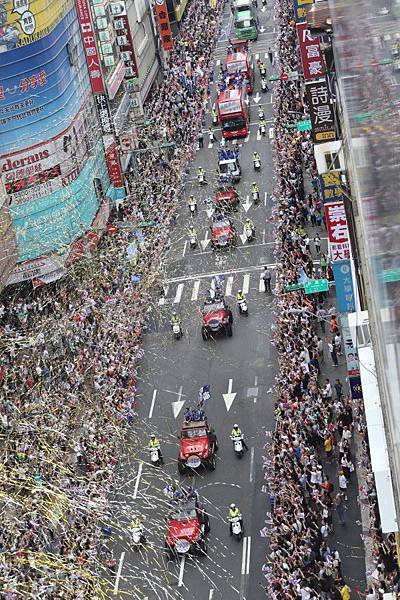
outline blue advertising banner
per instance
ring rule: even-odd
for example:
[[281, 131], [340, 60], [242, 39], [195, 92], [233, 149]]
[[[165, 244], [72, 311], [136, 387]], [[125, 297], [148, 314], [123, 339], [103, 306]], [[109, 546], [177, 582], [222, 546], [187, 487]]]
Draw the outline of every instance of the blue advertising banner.
[[65, 129], [76, 115], [82, 102], [81, 89], [79, 89], [78, 56], [75, 56], [76, 65], [69, 49], [74, 35], [78, 30], [75, 11], [71, 10], [48, 35], [32, 43], [10, 50], [2, 55], [0, 67], [0, 156], [20, 150], [50, 139]]
[[360, 375], [355, 377], [349, 377], [349, 383], [351, 394], [353, 400], [358, 399], [362, 399], [363, 397], [361, 379]]
[[319, 182], [321, 194], [321, 198], [323, 202], [327, 202], [338, 201], [343, 200], [343, 195], [341, 189], [340, 171], [332, 171], [330, 172], [324, 173], [319, 176]]
[[338, 309], [340, 313], [355, 312], [355, 304], [354, 291], [350, 264], [350, 260], [342, 260], [332, 264], [336, 290], [337, 303]]
[[306, 20], [306, 14], [307, 8], [308, 8], [313, 4], [314, 0], [293, 0], [293, 4], [295, 20], [298, 23], [307, 21]]

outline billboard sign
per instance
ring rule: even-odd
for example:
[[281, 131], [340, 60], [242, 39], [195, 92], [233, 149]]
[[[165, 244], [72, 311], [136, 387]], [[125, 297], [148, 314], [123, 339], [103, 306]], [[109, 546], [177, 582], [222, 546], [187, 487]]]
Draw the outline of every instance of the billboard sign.
[[94, 97], [97, 110], [102, 131], [103, 134], [108, 134], [112, 132], [112, 122], [111, 115], [109, 109], [107, 98], [105, 94], [96, 94]]
[[[113, 23], [116, 34], [117, 43], [119, 47], [121, 57], [125, 65], [125, 79], [138, 79], [138, 68], [128, 17], [126, 11], [125, 2], [121, 0], [120, 2], [111, 3], [111, 13], [114, 18]], [[121, 12], [117, 13], [117, 5]]]
[[163, 48], [165, 51], [169, 51], [173, 50], [173, 41], [169, 18], [168, 15], [168, 11], [165, 0], [156, 0], [155, 5], [158, 24], [161, 39]]
[[124, 183], [123, 176], [119, 160], [118, 148], [113, 135], [109, 135], [107, 136], [103, 136], [103, 140], [105, 151], [106, 162], [109, 175], [112, 185], [116, 188], [124, 188]]
[[324, 64], [318, 37], [314, 37], [308, 29], [307, 23], [297, 23], [297, 31], [299, 43], [301, 59], [304, 77], [306, 80], [319, 79], [325, 74]]
[[332, 268], [335, 281], [337, 304], [339, 312], [343, 313], [355, 311], [355, 298], [350, 264], [350, 260], [344, 260], [333, 263]]
[[306, 83], [306, 96], [311, 118], [313, 139], [314, 143], [320, 143], [336, 139], [334, 111], [329, 92], [325, 79]]
[[340, 171], [328, 171], [330, 172], [322, 173], [319, 177], [319, 181], [322, 199], [324, 203], [326, 202], [339, 201], [343, 200], [342, 187], [340, 176]]
[[340, 201], [341, 202], [329, 203], [324, 204], [330, 251], [330, 257], [332, 264], [342, 260], [346, 260], [350, 259], [350, 252], [349, 235], [344, 203]]
[[311, 3], [312, 5], [314, 0], [293, 0], [293, 4], [295, 20], [298, 23], [306, 21], [307, 13], [307, 7], [311, 5]]
[[78, 19], [80, 26], [82, 40], [85, 52], [87, 66], [89, 73], [90, 80], [93, 93], [104, 93], [105, 91], [100, 61], [96, 45], [94, 29], [93, 30], [90, 14], [89, 5], [87, 0], [75, 0]]

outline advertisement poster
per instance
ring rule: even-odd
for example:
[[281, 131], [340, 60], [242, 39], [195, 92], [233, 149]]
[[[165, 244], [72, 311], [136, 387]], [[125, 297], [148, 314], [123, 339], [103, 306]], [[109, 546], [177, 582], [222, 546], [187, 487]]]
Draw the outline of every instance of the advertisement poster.
[[308, 8], [312, 5], [314, 0], [293, 0], [293, 4], [295, 20], [298, 23], [306, 21], [307, 11]]
[[344, 348], [346, 359], [347, 368], [347, 372], [349, 376], [357, 376], [360, 374], [359, 365], [358, 353], [356, 348], [354, 348], [349, 326], [348, 323], [348, 318], [347, 314], [340, 314], [340, 322], [342, 329], [342, 336]]
[[322, 200], [325, 204], [325, 202], [339, 201], [343, 200], [342, 187], [340, 176], [340, 171], [330, 171], [319, 176], [319, 182]]
[[105, 150], [106, 162], [110, 180], [112, 184], [115, 188], [123, 188], [124, 186], [123, 174], [122, 173], [119, 158], [118, 148], [113, 135], [103, 136], [103, 141]]
[[335, 283], [338, 311], [342, 313], [355, 312], [355, 301], [353, 284], [350, 263], [349, 259], [336, 262], [332, 266]]
[[329, 92], [325, 79], [306, 83], [306, 96], [309, 109], [312, 126], [312, 134], [314, 143], [322, 143], [328, 141], [336, 140], [335, 125], [335, 120], [334, 111]]
[[28, 44], [48, 35], [58, 22], [72, 7], [72, 0], [63, 1], [59, 0], [11, 0], [0, 4], [0, 54]]
[[125, 79], [138, 79], [138, 70], [136, 57], [126, 9], [125, 0], [119, 0], [119, 2], [114, 2], [110, 4], [111, 13], [114, 18], [113, 22], [116, 33], [117, 43], [121, 53], [121, 57], [125, 65]]
[[332, 263], [343, 260], [348, 260], [350, 256], [349, 235], [344, 203], [341, 201], [339, 202], [329, 203], [325, 203], [324, 206], [329, 243], [330, 253], [330, 258]]
[[308, 29], [307, 23], [297, 23], [297, 29], [302, 65], [305, 80], [319, 79], [326, 74], [318, 37], [314, 37]]
[[93, 93], [104, 93], [105, 91], [100, 62], [95, 39], [95, 34], [92, 26], [88, 0], [75, 0], [75, 2], [82, 40], [85, 51], [86, 61]]
[[83, 90], [78, 78], [79, 63], [75, 69], [70, 63], [67, 46], [77, 29], [75, 19], [75, 11], [71, 10], [58, 24], [48, 36], [32, 43], [2, 54], [0, 89], [0, 156], [30, 147], [49, 139], [63, 131], [72, 122], [79, 111], [82, 102]]
[[171, 29], [168, 15], [168, 11], [165, 0], [156, 0], [155, 5], [158, 24], [161, 39], [163, 48], [166, 51], [171, 51], [173, 48], [173, 42], [172, 33]]

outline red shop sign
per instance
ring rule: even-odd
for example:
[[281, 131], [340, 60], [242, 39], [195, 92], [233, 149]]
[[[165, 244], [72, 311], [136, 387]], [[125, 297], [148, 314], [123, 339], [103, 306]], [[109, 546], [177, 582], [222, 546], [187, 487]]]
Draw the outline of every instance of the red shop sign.
[[349, 237], [345, 207], [343, 202], [336, 202], [334, 203], [325, 203], [324, 206], [329, 240], [331, 244], [342, 244], [349, 241]]
[[169, 51], [173, 50], [173, 42], [172, 33], [169, 20], [168, 14], [168, 10], [166, 6], [165, 0], [156, 0], [155, 4], [158, 23], [161, 38], [163, 47], [165, 51]]
[[308, 28], [307, 23], [297, 23], [297, 31], [300, 49], [301, 59], [304, 76], [305, 80], [309, 80], [322, 77], [325, 72], [324, 64], [318, 37], [314, 37]]
[[[119, 158], [118, 149], [116, 144], [114, 140], [109, 146], [105, 141], [105, 155], [107, 167], [111, 183], [116, 188], [120, 188], [124, 187], [124, 182], [121, 168]], [[104, 141], [108, 136], [103, 136]]]
[[80, 26], [81, 35], [85, 52], [86, 61], [89, 73], [92, 89], [94, 93], [104, 93], [105, 91], [99, 56], [97, 50], [94, 33], [90, 17], [89, 6], [87, 0], [75, 0], [78, 19]]

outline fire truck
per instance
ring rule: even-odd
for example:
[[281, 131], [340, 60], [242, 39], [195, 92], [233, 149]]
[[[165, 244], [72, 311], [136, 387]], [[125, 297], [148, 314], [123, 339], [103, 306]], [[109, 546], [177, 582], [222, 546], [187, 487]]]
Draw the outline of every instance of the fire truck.
[[247, 82], [247, 89], [249, 94], [253, 93], [254, 83], [254, 66], [253, 61], [250, 54], [244, 50], [242, 51], [236, 51], [232, 54], [228, 54], [226, 61], [227, 73], [229, 79], [233, 78], [234, 74], [238, 72], [242, 73]]
[[245, 137], [248, 135], [249, 129], [250, 116], [249, 103], [247, 91], [245, 87], [241, 88], [227, 89], [219, 93], [218, 100], [218, 115], [223, 137], [227, 139]]

